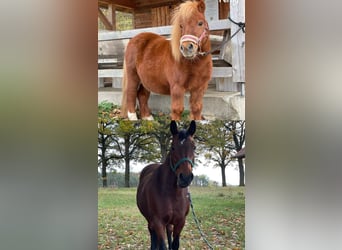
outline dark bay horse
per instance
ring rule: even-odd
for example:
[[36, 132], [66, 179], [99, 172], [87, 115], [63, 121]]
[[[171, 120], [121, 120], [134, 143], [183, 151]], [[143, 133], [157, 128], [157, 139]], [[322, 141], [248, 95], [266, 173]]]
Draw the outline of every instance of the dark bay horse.
[[171, 121], [170, 128], [172, 135], [172, 140], [171, 149], [166, 158], [165, 162], [161, 164], [151, 164], [145, 167], [141, 173], [137, 193], [137, 204], [140, 211], [146, 219], [148, 223], [148, 228], [151, 238], [151, 250], [157, 249], [162, 250], [166, 249], [165, 242], [165, 231], [166, 231], [168, 242], [168, 249], [176, 250], [179, 249], [179, 242], [180, 234], [185, 224], [185, 219], [189, 211], [189, 200], [187, 196], [188, 190], [187, 188], [190, 184], [193, 178], [192, 170], [194, 163], [194, 153], [195, 147], [193, 137], [196, 129], [196, 125], [195, 121], [191, 121], [190, 126], [187, 130], [182, 130], [178, 131], [176, 121]]
[[131, 39], [128, 44], [125, 51], [122, 102], [121, 115], [131, 120], [137, 120], [136, 109], [136, 100], [138, 97], [141, 119], [153, 120], [148, 105], [148, 100], [151, 92], [167, 95], [171, 95], [171, 120], [179, 120], [184, 109], [184, 96], [185, 92], [190, 92], [190, 118], [194, 120], [202, 120], [202, 99], [212, 73], [212, 59], [210, 53], [206, 53], [210, 50], [209, 27], [204, 15], [205, 7], [204, 0], [182, 2], [174, 11], [172, 17], [172, 25], [171, 40], [167, 40], [165, 37], [152, 33], [146, 32], [139, 34]]

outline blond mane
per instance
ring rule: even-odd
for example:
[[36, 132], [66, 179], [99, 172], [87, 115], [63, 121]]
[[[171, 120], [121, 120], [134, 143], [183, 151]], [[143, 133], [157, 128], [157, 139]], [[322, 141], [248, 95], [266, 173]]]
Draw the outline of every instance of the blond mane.
[[171, 25], [172, 23], [171, 42], [172, 54], [174, 58], [177, 62], [179, 62], [181, 57], [181, 53], [179, 47], [180, 46], [181, 30], [180, 25], [185, 22], [183, 20], [187, 20], [193, 16], [198, 12], [198, 8], [197, 7], [199, 2], [197, 1], [188, 1], [181, 4], [175, 8], [172, 14]]

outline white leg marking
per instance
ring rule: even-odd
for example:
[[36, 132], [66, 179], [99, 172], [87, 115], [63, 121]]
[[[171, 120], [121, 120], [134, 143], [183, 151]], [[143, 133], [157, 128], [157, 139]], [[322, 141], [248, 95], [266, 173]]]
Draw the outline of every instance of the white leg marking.
[[144, 120], [146, 120], [153, 121], [154, 119], [152, 115], [149, 116], [141, 118]]
[[132, 121], [137, 121], [138, 120], [137, 116], [135, 112], [133, 113], [128, 112], [127, 115], [128, 115], [128, 119]]

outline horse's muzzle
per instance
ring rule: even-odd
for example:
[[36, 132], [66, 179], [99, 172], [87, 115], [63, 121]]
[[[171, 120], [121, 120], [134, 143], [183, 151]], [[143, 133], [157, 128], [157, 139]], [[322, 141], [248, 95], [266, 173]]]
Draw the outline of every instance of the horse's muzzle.
[[195, 58], [197, 54], [198, 46], [196, 43], [189, 41], [183, 41], [180, 46], [180, 50], [182, 54], [185, 58], [190, 59]]
[[184, 188], [188, 187], [191, 183], [193, 179], [193, 177], [194, 177], [192, 173], [188, 175], [185, 175], [181, 173], [181, 175], [180, 173], [177, 179], [177, 183], [180, 188]]

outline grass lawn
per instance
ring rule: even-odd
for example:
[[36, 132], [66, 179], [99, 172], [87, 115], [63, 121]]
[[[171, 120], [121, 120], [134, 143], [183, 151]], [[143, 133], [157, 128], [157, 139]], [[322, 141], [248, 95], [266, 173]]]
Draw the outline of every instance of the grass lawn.
[[[240, 250], [245, 248], [245, 187], [190, 187], [190, 191], [196, 215], [200, 221], [202, 230], [210, 243], [214, 249]], [[128, 249], [141, 250], [145, 250], [150, 248], [150, 238], [145, 218], [141, 215], [136, 205], [135, 197], [136, 193], [136, 188], [100, 188], [98, 191], [98, 249], [107, 249], [124, 250]], [[180, 240], [180, 249], [192, 249], [196, 250], [209, 249], [204, 241], [203, 241], [194, 221], [193, 216], [190, 209]]]

